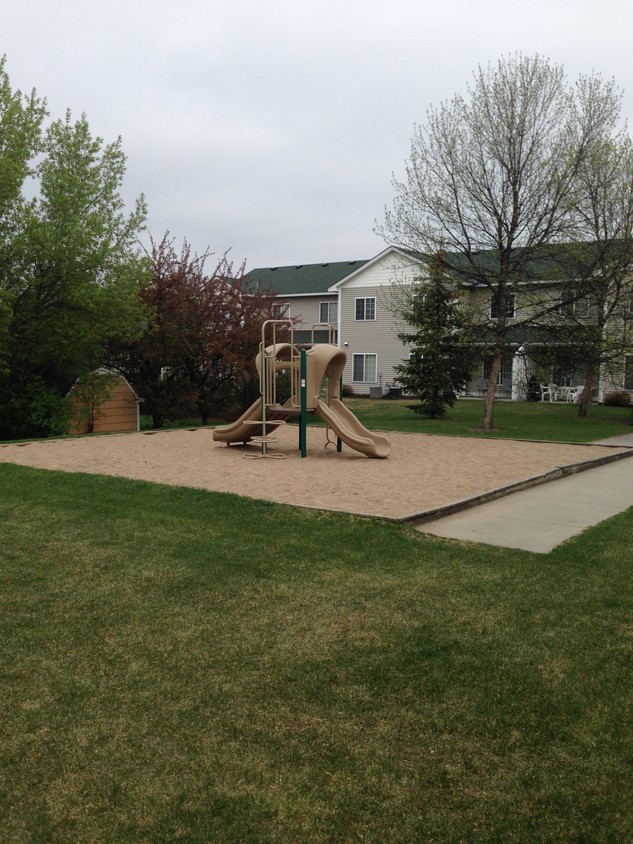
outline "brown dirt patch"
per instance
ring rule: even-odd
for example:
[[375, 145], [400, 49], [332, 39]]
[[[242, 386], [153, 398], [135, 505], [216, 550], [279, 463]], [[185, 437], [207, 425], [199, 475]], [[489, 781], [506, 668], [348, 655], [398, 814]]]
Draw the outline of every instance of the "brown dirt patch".
[[308, 457], [302, 460], [298, 451], [298, 427], [284, 425], [275, 432], [279, 442], [269, 450], [284, 453], [287, 459], [242, 459], [245, 454], [259, 454], [259, 446], [228, 446], [213, 442], [211, 429], [182, 430], [45, 441], [0, 445], [0, 462], [64, 471], [103, 474], [230, 493], [294, 505], [396, 519], [403, 519], [448, 506], [579, 464], [602, 462], [606, 456], [629, 451], [625, 448], [569, 444], [459, 438], [388, 432], [392, 453], [387, 460], [370, 459], [344, 446], [342, 454], [326, 444], [325, 428], [308, 428]]

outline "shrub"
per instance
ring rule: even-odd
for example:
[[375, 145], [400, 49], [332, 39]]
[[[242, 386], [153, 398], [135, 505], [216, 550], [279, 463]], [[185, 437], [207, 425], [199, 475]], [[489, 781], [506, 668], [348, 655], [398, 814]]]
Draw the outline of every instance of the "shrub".
[[631, 393], [626, 390], [618, 390], [606, 394], [603, 403], [605, 406], [618, 407], [631, 407]]

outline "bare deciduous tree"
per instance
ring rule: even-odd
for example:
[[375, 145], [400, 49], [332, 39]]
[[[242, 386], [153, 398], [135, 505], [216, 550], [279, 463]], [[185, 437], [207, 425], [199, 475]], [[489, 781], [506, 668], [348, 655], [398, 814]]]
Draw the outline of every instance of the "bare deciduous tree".
[[[563, 242], [575, 234], [573, 210], [580, 170], [597, 140], [611, 135], [620, 115], [620, 95], [613, 82], [605, 82], [598, 76], [582, 77], [574, 87], [569, 87], [563, 68], [539, 56], [512, 55], [477, 71], [467, 97], [461, 96], [428, 111], [426, 124], [415, 129], [404, 179], [394, 178], [395, 200], [378, 231], [388, 241], [428, 256], [445, 251], [446, 269], [459, 276], [463, 284], [487, 292], [482, 298], [495, 305], [480, 316], [492, 360], [482, 428], [492, 430], [496, 383], [516, 320], [510, 316], [515, 295], [531, 279], [534, 267], [548, 251], [549, 245]], [[550, 294], [541, 304], [534, 302], [526, 320], [532, 324], [553, 308]]]
[[585, 351], [585, 387], [580, 400], [579, 415], [585, 416], [594, 389], [598, 386], [601, 368], [608, 370], [620, 366], [625, 352], [633, 347], [633, 275], [633, 143], [628, 135], [621, 133], [616, 139], [605, 138], [595, 143], [580, 169], [575, 214], [578, 242], [586, 244], [581, 251], [578, 289], [589, 304], [593, 341]]

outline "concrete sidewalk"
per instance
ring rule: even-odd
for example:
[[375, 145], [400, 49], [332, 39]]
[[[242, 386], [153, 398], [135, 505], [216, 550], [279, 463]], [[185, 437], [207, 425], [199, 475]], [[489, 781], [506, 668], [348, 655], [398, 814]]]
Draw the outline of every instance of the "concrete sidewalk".
[[455, 514], [421, 524], [416, 528], [421, 532], [438, 536], [544, 553], [548, 552], [567, 539], [600, 522], [633, 506], [633, 433], [600, 441], [601, 444], [630, 446], [632, 450], [630, 457], [529, 488]]

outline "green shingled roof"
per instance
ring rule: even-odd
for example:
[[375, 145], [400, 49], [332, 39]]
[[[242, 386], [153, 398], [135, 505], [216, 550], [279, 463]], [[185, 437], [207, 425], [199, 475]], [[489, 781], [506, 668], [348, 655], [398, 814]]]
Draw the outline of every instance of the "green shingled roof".
[[[527, 253], [521, 246], [513, 249], [510, 256], [510, 272], [514, 274], [516, 280], [523, 282], [550, 282], [565, 283], [586, 277], [592, 268], [600, 269], [599, 258], [621, 261], [629, 260], [630, 247], [623, 241], [615, 241], [600, 243], [588, 243], [573, 242], [544, 245]], [[500, 265], [500, 254], [494, 250], [482, 250], [469, 256], [459, 253], [447, 253], [446, 262], [451, 265], [458, 277], [468, 283], [487, 282], [496, 278]]]
[[[348, 261], [252, 269], [245, 276], [246, 285], [272, 290], [279, 296], [325, 294], [329, 288], [369, 263], [368, 260]], [[512, 251], [511, 270], [521, 276], [520, 281], [552, 281], [565, 282], [582, 275], [582, 270], [596, 257], [597, 245], [589, 243], [568, 243], [543, 246], [539, 252], [530, 254], [527, 261], [522, 247]], [[458, 277], [468, 284], [487, 283], [489, 279], [494, 279], [499, 267], [499, 254], [493, 250], [482, 250], [467, 257], [460, 253], [447, 253], [446, 260]], [[429, 259], [423, 255], [409, 250], [399, 249], [421, 263]], [[617, 249], [618, 243], [614, 242], [608, 245], [610, 253]]]
[[248, 285], [258, 286], [265, 289], [272, 289], [279, 295], [293, 295], [324, 294], [329, 288], [366, 264], [367, 260], [349, 261], [265, 268], [257, 268], [250, 271], [245, 275], [245, 280]]

